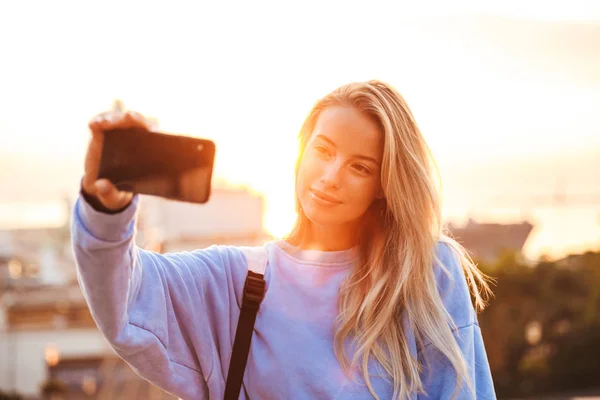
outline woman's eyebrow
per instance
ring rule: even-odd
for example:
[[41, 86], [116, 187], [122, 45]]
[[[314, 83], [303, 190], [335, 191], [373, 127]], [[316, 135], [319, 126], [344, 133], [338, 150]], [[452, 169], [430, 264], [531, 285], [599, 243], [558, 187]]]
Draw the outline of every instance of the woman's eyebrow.
[[315, 138], [326, 142], [335, 147], [335, 142], [334, 142], [330, 139], [329, 138], [322, 134], [318, 134]]
[[352, 157], [356, 158], [361, 159], [372, 162], [373, 163], [377, 165], [381, 164], [380, 163], [379, 161], [372, 157], [364, 155], [355, 155]]

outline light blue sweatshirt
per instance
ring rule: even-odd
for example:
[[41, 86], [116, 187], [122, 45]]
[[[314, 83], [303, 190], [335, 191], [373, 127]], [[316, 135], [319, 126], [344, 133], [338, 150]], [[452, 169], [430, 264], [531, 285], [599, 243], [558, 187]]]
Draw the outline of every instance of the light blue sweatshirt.
[[[222, 399], [240, 308], [243, 286], [247, 272], [246, 258], [238, 247], [216, 246], [190, 252], [161, 254], [144, 250], [134, 245], [135, 223], [138, 199], [135, 195], [132, 205], [120, 213], [112, 215], [95, 211], [81, 196], [75, 204], [72, 226], [72, 236], [80, 284], [97, 325], [116, 352], [143, 377], [167, 391], [184, 399]], [[354, 380], [345, 376], [333, 352], [334, 323], [337, 313], [337, 299], [340, 283], [348, 276], [355, 257], [354, 251], [324, 252], [292, 249], [282, 241], [267, 243], [268, 264], [265, 276], [267, 291], [257, 317], [240, 399], [274, 399], [373, 399], [359, 374]], [[496, 399], [481, 333], [461, 268], [447, 246], [440, 243], [438, 256], [450, 270], [454, 283], [436, 266], [437, 283], [444, 303], [458, 328], [455, 333], [467, 362], [478, 399]], [[455, 373], [448, 361], [430, 344], [418, 349], [413, 332], [406, 330], [412, 354], [422, 362], [428, 357], [429, 367], [424, 370], [422, 376], [427, 395], [414, 395], [413, 399], [450, 399], [455, 389]], [[392, 384], [382, 377], [373, 377], [371, 381], [380, 399], [392, 399]], [[474, 398], [464, 384], [458, 399]], [[370, 367], [376, 375], [382, 368], [373, 362]]]

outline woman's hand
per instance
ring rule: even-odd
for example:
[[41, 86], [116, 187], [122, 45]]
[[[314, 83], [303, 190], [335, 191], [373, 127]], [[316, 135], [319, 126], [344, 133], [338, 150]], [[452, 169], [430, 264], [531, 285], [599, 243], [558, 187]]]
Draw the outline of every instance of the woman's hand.
[[104, 136], [104, 131], [118, 128], [141, 127], [146, 129], [150, 129], [150, 123], [141, 114], [129, 111], [125, 112], [115, 111], [109, 111], [98, 115], [89, 122], [89, 127], [92, 133], [92, 137], [89, 143], [85, 160], [85, 173], [82, 182], [82, 189], [88, 195], [95, 196], [105, 208], [115, 211], [125, 208], [132, 201], [133, 193], [124, 191], [119, 191], [108, 179], [98, 179], [99, 168], [102, 152]]

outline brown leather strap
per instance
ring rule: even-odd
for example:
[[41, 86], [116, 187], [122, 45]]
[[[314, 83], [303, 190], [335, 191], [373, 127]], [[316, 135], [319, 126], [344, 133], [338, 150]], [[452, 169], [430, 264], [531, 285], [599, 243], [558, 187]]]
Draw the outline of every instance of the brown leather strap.
[[245, 282], [242, 305], [235, 336], [227, 378], [225, 391], [224, 400], [238, 400], [242, 384], [245, 369], [248, 357], [254, 326], [259, 308], [265, 294], [265, 283], [264, 276], [249, 270]]

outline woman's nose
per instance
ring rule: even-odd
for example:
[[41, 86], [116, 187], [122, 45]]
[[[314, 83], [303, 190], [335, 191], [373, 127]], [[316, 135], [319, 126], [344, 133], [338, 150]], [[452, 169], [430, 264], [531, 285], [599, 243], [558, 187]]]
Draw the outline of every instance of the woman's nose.
[[335, 163], [331, 163], [326, 166], [321, 176], [321, 183], [327, 187], [339, 188], [341, 179], [341, 168]]

